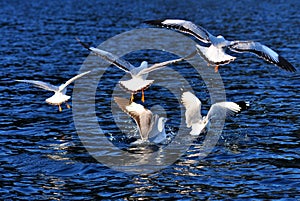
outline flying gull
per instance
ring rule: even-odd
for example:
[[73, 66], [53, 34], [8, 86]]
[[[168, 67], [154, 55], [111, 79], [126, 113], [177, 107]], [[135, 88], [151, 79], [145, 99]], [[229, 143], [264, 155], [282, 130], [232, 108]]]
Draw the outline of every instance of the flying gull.
[[70, 108], [70, 106], [67, 102], [71, 97], [67, 95], [66, 94], [67, 90], [67, 86], [77, 79], [89, 73], [91, 71], [86, 71], [88, 72], [85, 72], [75, 76], [67, 81], [66, 83], [62, 84], [59, 86], [55, 86], [51, 84], [40, 81], [32, 80], [17, 80], [15, 81], [33, 84], [35, 86], [49, 91], [53, 91], [54, 93], [54, 95], [49, 98], [48, 98], [45, 100], [48, 104], [57, 105], [59, 108], [60, 113], [62, 111], [61, 104], [64, 103], [65, 103], [68, 108]]
[[145, 101], [144, 96], [144, 90], [145, 90], [155, 81], [153, 80], [147, 80], [148, 74], [153, 71], [166, 67], [168, 65], [177, 63], [182, 61], [195, 55], [197, 53], [195, 52], [186, 57], [181, 58], [154, 64], [150, 66], [148, 64], [146, 61], [143, 61], [139, 67], [136, 67], [131, 64], [127, 61], [122, 59], [115, 55], [109, 52], [93, 47], [88, 47], [90, 46], [77, 39], [80, 44], [85, 48], [91, 51], [95, 54], [103, 59], [119, 68], [127, 73], [131, 75], [131, 79], [119, 82], [120, 84], [123, 88], [131, 93], [131, 103], [133, 100], [133, 95], [141, 91], [142, 93], [142, 102], [144, 102]]
[[[206, 127], [209, 127], [210, 120], [212, 119], [216, 119], [226, 115], [229, 115], [240, 112], [242, 109], [242, 107], [246, 109], [248, 106], [249, 108], [249, 103], [241, 101], [240, 100], [239, 104], [232, 102], [220, 102], [213, 104], [207, 114], [208, 115], [202, 117], [201, 112], [201, 102], [195, 95], [188, 91], [189, 92], [184, 92], [182, 95], [182, 102], [186, 110], [185, 114], [186, 122], [187, 127], [192, 129], [190, 133], [192, 135], [199, 135], [199, 134], [204, 132]], [[241, 104], [242, 106], [238, 105]]]
[[134, 119], [137, 125], [141, 139], [135, 142], [135, 144], [139, 144], [152, 142], [158, 144], [163, 142], [166, 138], [165, 127], [165, 122], [168, 120], [164, 117], [160, 117], [156, 114], [154, 114], [148, 109], [147, 109], [143, 106], [134, 102], [131, 102], [127, 99], [119, 97], [114, 97], [114, 100], [121, 109], [131, 117]]
[[236, 59], [236, 58], [224, 52], [227, 49], [237, 53], [249, 52], [254, 54], [268, 62], [274, 64], [279, 67], [287, 71], [295, 72], [296, 70], [291, 63], [290, 63], [276, 52], [270, 48], [258, 42], [250, 41], [227, 41], [224, 37], [220, 35], [216, 37], [210, 33], [202, 27], [196, 25], [190, 21], [183, 20], [177, 19], [164, 19], [162, 20], [153, 20], [145, 21], [145, 23], [162, 27], [173, 29], [193, 36], [201, 42], [210, 45], [207, 47], [200, 45], [196, 45], [197, 50], [200, 55], [207, 61], [209, 65], [216, 65], [215, 69], [216, 73], [218, 70], [218, 66], [227, 64]]

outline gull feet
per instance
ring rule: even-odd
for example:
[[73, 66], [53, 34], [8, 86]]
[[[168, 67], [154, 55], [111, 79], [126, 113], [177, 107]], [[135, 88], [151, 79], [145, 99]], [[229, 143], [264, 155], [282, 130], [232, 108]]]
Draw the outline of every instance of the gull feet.
[[62, 112], [62, 109], [60, 105], [58, 105], [59, 111], [60, 112]]
[[217, 64], [215, 67], [215, 71], [217, 74], [219, 66]]
[[134, 94], [133, 93], [131, 94], [130, 103], [132, 103], [134, 99]]
[[145, 100], [144, 95], [144, 90], [142, 90], [142, 96], [141, 100], [144, 104]]

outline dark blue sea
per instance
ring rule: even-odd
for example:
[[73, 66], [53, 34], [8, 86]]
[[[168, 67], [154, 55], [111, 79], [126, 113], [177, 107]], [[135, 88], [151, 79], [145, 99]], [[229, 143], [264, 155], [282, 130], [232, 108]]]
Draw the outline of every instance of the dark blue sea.
[[[0, 63], [1, 67], [0, 76], [0, 200], [292, 200], [300, 200], [300, 71], [299, 64], [300, 2], [291, 0], [253, 1], [202, 1], [118, 1], [112, 0], [90, 1], [22, 1], [0, 1]], [[137, 129], [133, 121], [114, 104], [113, 96], [121, 96], [129, 98], [130, 94], [118, 87], [119, 79], [127, 79], [124, 72], [92, 55], [76, 41], [76, 37], [93, 46], [103, 45], [106, 51], [117, 52], [136, 67], [143, 61], [154, 63], [176, 58], [176, 51], [188, 53], [192, 51], [178, 40], [157, 35], [161, 31], [183, 36], [189, 40], [194, 39], [170, 30], [160, 29], [144, 24], [144, 20], [176, 18], [189, 20], [205, 28], [215, 35], [221, 34], [229, 40], [255, 40], [269, 46], [295, 66], [297, 73], [287, 72], [250, 54], [239, 54], [234, 62], [220, 67], [219, 73], [213, 73], [213, 66], [208, 66], [203, 62], [200, 66], [211, 70], [211, 77], [200, 73], [186, 61], [173, 65], [149, 75], [155, 82], [145, 93], [145, 107], [167, 117], [166, 128], [169, 144], [144, 147], [132, 147], [128, 145], [136, 136]], [[192, 90], [202, 101], [202, 112], [206, 114], [211, 104], [224, 97], [229, 101], [249, 100], [251, 104], [249, 109], [227, 119], [221, 132], [209, 142], [213, 146], [207, 153], [203, 151], [205, 134], [192, 139], [184, 125], [184, 112], [178, 96], [183, 90]], [[59, 85], [86, 69], [92, 70], [90, 75], [69, 86], [67, 94], [73, 97], [69, 102], [73, 109], [68, 109], [62, 104], [63, 111], [59, 112], [57, 106], [49, 105], [44, 101], [53, 93], [25, 84], [16, 82], [17, 79], [39, 80]], [[165, 50], [159, 44], [169, 43], [173, 52]], [[134, 99], [140, 103], [140, 93]], [[140, 35], [136, 34], [139, 30], [145, 30]], [[158, 39], [153, 44], [151, 37]]]

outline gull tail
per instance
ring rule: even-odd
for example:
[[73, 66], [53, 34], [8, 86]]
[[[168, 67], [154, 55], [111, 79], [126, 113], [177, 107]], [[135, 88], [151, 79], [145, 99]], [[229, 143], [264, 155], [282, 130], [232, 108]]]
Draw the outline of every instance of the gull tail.
[[149, 87], [151, 86], [154, 81], [155, 80], [149, 80], [135, 79], [132, 79], [124, 81], [119, 81], [120, 86], [127, 91], [135, 94], [140, 91], [145, 90]]

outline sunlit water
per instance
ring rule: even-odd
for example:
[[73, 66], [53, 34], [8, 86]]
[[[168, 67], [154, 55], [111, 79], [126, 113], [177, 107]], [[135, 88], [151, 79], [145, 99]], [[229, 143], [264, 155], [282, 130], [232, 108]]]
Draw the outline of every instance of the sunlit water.
[[[57, 199], [68, 200], [133, 199], [183, 199], [187, 200], [264, 199], [272, 200], [281, 199], [299, 200], [300, 182], [300, 141], [299, 96], [300, 78], [299, 73], [288, 73], [251, 55], [240, 55], [234, 62], [219, 69], [226, 91], [227, 100], [233, 101], [244, 100], [251, 100], [251, 108], [227, 120], [221, 136], [216, 146], [207, 157], [199, 159], [199, 152], [203, 136], [193, 141], [192, 145], [172, 164], [154, 173], [136, 174], [132, 175], [106, 167], [91, 156], [80, 140], [74, 124], [72, 111], [63, 106], [63, 112], [59, 113], [57, 107], [46, 104], [44, 100], [52, 94], [39, 89], [15, 82], [14, 79], [36, 79], [59, 85], [76, 74], [89, 53], [76, 42], [75, 37], [96, 45], [122, 32], [150, 26], [142, 24], [142, 20], [166, 18], [164, 17], [188, 19], [207, 28], [212, 34], [221, 34], [230, 39], [251, 39], [258, 40], [278, 51], [298, 69], [300, 47], [299, 42], [300, 25], [299, 2], [293, 1], [282, 2], [278, 1], [256, 3], [251, 1], [239, 2], [218, 1], [214, 3], [199, 1], [186, 3], [179, 1], [165, 3], [161, 1], [132, 3], [124, 1], [82, 1], [78, 2], [64, 1], [33, 2], [21, 1], [1, 2], [0, 22], [1, 38], [1, 69], [0, 103], [1, 107], [0, 154], [0, 199]], [[102, 81], [97, 88], [96, 103], [97, 122], [107, 137], [119, 148], [128, 148], [128, 143], [135, 137], [136, 129], [130, 119], [120, 111], [119, 121], [127, 126], [127, 135], [121, 132], [110, 109], [112, 92], [123, 93], [121, 89], [115, 88], [119, 79], [125, 74], [115, 67], [109, 67], [110, 71], [104, 73]], [[178, 131], [181, 121], [180, 103], [170, 91], [155, 84], [145, 92], [147, 108], [159, 105], [156, 109], [169, 118], [166, 129], [171, 138]], [[203, 112], [206, 113], [211, 103], [207, 88], [200, 76], [187, 62], [170, 67], [184, 76], [203, 103]], [[172, 54], [162, 54], [158, 51], [143, 51], [127, 55], [126, 58], [136, 66], [144, 59], [151, 63], [166, 60]], [[158, 73], [166, 79], [158, 79], [157, 83], [177, 83], [169, 77], [167, 69]], [[67, 92], [72, 95], [72, 85]]]

